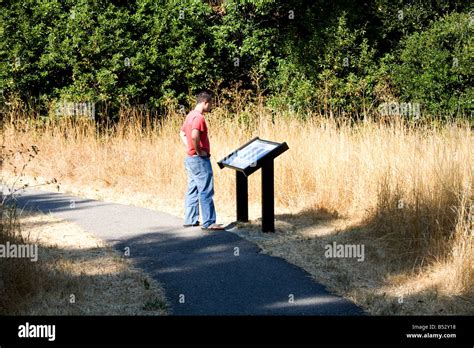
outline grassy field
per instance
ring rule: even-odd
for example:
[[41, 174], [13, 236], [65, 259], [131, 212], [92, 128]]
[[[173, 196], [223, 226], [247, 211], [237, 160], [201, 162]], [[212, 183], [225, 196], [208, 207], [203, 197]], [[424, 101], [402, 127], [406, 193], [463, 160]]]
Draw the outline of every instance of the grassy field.
[[[234, 173], [229, 169], [220, 170], [215, 162], [254, 136], [276, 141], [286, 141], [291, 149], [275, 161], [275, 180], [277, 233], [268, 236], [258, 232], [260, 212], [260, 176], [258, 172], [249, 178], [250, 224], [242, 225], [238, 232], [260, 245], [266, 252], [283, 257], [304, 268], [334, 291], [353, 300], [373, 314], [435, 314], [474, 313], [473, 170], [474, 157], [472, 132], [468, 123], [448, 124], [424, 123], [416, 126], [399, 118], [380, 120], [369, 119], [358, 124], [310, 115], [303, 121], [287, 113], [275, 113], [261, 106], [246, 105], [234, 115], [218, 106], [207, 117], [210, 133], [216, 192], [215, 199], [219, 221], [231, 222], [235, 210]], [[118, 124], [99, 131], [94, 124], [86, 120], [39, 121], [22, 117], [20, 112], [13, 110], [3, 129], [3, 151], [17, 153], [3, 163], [3, 180], [11, 180], [28, 159], [28, 148], [34, 145], [40, 150], [35, 159], [25, 168], [23, 178], [31, 184], [50, 182], [50, 187], [70, 191], [88, 196], [144, 206], [182, 215], [186, 176], [183, 163], [185, 152], [177, 134], [185, 115], [170, 113], [160, 121], [151, 121], [146, 112], [123, 108]], [[324, 246], [333, 242], [364, 245], [366, 253], [363, 263], [352, 259], [325, 258]]]

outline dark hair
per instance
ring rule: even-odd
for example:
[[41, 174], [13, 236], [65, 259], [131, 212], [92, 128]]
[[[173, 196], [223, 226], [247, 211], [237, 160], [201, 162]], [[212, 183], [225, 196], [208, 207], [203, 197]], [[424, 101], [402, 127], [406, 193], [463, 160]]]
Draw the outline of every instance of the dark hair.
[[201, 92], [197, 94], [196, 99], [197, 104], [201, 103], [202, 102], [211, 102], [212, 98], [212, 96], [210, 92], [205, 91], [201, 91]]

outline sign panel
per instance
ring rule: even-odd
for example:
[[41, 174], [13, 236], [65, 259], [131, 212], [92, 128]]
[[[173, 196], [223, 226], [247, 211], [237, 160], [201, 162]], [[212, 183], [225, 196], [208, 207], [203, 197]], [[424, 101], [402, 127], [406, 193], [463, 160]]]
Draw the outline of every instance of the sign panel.
[[229, 155], [218, 162], [220, 168], [228, 167], [236, 171], [236, 199], [237, 221], [248, 222], [248, 176], [261, 168], [262, 172], [262, 232], [275, 232], [274, 219], [274, 159], [289, 149], [287, 142], [279, 143], [261, 139], [256, 137], [233, 152]]
[[277, 147], [280, 144], [274, 144], [260, 140], [261, 139], [256, 139], [249, 144], [233, 153], [228, 157], [222, 160], [222, 164], [234, 167], [243, 170], [248, 167], [256, 166], [257, 161], [262, 158]]

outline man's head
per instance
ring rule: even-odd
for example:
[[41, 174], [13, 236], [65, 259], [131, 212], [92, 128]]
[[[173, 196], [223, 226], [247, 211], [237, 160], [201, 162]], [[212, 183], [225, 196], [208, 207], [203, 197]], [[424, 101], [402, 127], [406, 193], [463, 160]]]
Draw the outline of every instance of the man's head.
[[209, 92], [205, 91], [203, 91], [198, 94], [196, 98], [197, 100], [197, 106], [195, 106], [201, 110], [201, 112], [209, 112], [211, 109], [212, 100], [212, 96]]

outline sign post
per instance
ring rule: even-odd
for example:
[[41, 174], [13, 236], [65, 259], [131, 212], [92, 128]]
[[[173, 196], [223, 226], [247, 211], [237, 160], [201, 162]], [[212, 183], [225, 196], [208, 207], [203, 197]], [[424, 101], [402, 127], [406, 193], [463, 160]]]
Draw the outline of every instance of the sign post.
[[272, 157], [262, 165], [262, 182], [261, 180], [262, 188], [262, 232], [275, 232], [274, 222], [275, 218], [274, 213], [274, 162]]
[[242, 171], [236, 171], [236, 209], [237, 221], [244, 222], [248, 222], [248, 179]]
[[261, 184], [262, 188], [262, 232], [275, 232], [274, 197], [274, 159], [281, 154], [289, 149], [287, 142], [279, 143], [264, 140], [256, 137], [218, 162], [220, 168], [228, 167], [236, 170], [236, 209], [237, 221], [244, 222], [248, 222], [248, 176], [261, 168], [262, 172], [262, 180]]

